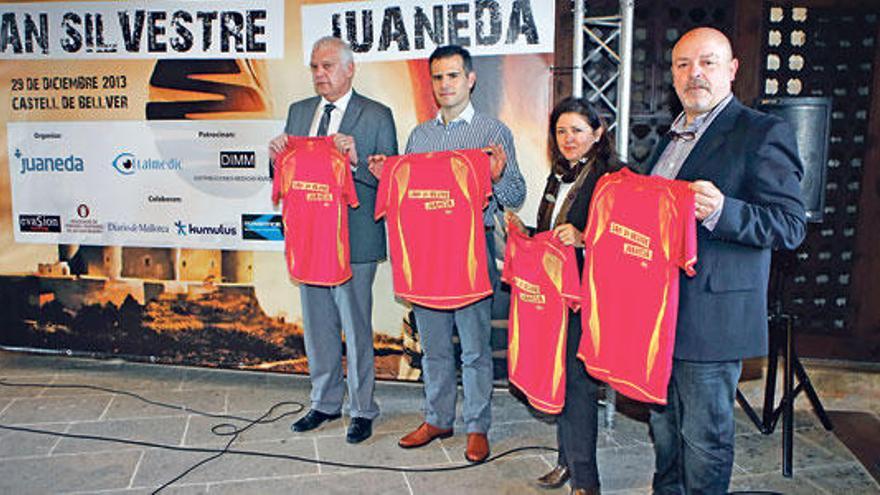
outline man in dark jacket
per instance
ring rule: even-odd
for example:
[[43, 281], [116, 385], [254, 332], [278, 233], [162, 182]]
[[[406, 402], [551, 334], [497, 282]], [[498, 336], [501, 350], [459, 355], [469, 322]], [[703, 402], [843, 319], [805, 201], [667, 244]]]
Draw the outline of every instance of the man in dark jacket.
[[727, 37], [713, 28], [697, 28], [683, 35], [672, 50], [673, 85], [684, 110], [674, 122], [668, 136], [661, 141], [647, 169], [651, 174], [692, 182], [698, 222], [698, 261], [695, 278], [681, 276], [673, 367], [668, 392], [668, 405], [652, 409], [650, 422], [657, 462], [652, 486], [655, 494], [703, 493], [720, 494], [727, 492], [734, 456], [734, 429], [733, 406], [743, 359], [767, 354], [767, 287], [772, 249], [795, 249], [804, 238], [806, 223], [799, 183], [803, 173], [792, 129], [781, 119], [746, 108], [732, 95], [731, 86], [738, 66]]

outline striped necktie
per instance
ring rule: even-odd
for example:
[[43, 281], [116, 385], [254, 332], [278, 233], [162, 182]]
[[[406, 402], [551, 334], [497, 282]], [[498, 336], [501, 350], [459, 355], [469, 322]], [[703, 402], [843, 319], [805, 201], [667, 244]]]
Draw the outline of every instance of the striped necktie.
[[328, 130], [330, 121], [331, 112], [337, 107], [332, 103], [325, 104], [323, 113], [319, 122], [316, 136], [325, 136], [328, 134]]

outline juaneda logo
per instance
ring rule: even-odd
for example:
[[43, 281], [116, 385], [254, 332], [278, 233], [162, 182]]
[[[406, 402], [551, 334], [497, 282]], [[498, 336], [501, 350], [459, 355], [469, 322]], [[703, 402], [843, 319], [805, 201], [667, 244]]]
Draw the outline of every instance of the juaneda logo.
[[175, 171], [182, 170], [182, 165], [180, 160], [176, 158], [164, 159], [140, 159], [135, 154], [128, 152], [123, 152], [116, 156], [111, 164], [121, 175], [133, 175], [137, 171]]
[[60, 216], [54, 215], [43, 215], [19, 214], [19, 226], [21, 232], [54, 233], [61, 233], [61, 221]]
[[177, 235], [182, 236], [193, 235], [234, 236], [238, 236], [238, 229], [234, 226], [227, 226], [222, 224], [207, 226], [200, 226], [178, 220], [174, 224], [174, 226], [177, 230]]
[[256, 157], [254, 151], [220, 151], [220, 164], [221, 168], [255, 168]]
[[35, 173], [49, 173], [53, 172], [66, 173], [80, 173], [84, 171], [84, 164], [83, 159], [72, 154], [66, 157], [51, 156], [33, 157], [26, 156], [18, 149], [16, 149], [13, 156], [20, 161], [20, 174]]

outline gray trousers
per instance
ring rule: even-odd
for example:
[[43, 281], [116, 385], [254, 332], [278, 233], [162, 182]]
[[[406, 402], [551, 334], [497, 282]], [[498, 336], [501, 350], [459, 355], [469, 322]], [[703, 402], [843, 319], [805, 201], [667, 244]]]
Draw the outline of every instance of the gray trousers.
[[493, 374], [491, 350], [491, 296], [477, 302], [455, 310], [437, 310], [417, 305], [413, 306], [423, 352], [422, 366], [425, 389], [425, 421], [439, 428], [451, 428], [454, 424], [457, 393], [457, 378], [452, 338], [453, 326], [457, 327], [461, 345], [462, 375], [464, 398], [462, 414], [468, 433], [488, 433], [491, 421], [491, 399]]
[[341, 331], [345, 332], [348, 385], [350, 416], [373, 419], [379, 415], [379, 409], [373, 397], [375, 377], [372, 324], [372, 287], [378, 263], [352, 263], [353, 278], [340, 286], [328, 287], [302, 284], [299, 289], [303, 314], [305, 348], [308, 360], [311, 384], [311, 408], [327, 414], [335, 414], [341, 411], [345, 389], [342, 367], [342, 342]]

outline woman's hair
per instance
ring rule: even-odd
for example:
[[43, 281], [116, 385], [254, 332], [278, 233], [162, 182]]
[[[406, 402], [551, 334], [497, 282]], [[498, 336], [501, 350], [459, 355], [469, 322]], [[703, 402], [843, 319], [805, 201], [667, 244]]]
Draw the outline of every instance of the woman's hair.
[[[568, 183], [577, 176], [585, 164], [592, 162], [599, 175], [619, 169], [621, 165], [618, 161], [607, 127], [592, 104], [583, 98], [573, 97], [567, 97], [556, 105], [551, 113], [549, 121], [548, 144], [549, 152], [553, 173], [564, 177]], [[598, 141], [592, 145], [586, 155], [584, 160], [575, 167], [571, 167], [568, 160], [560, 153], [556, 136], [556, 126], [559, 119], [564, 113], [575, 113], [581, 115], [587, 122], [593, 131], [601, 128], [603, 131]]]

